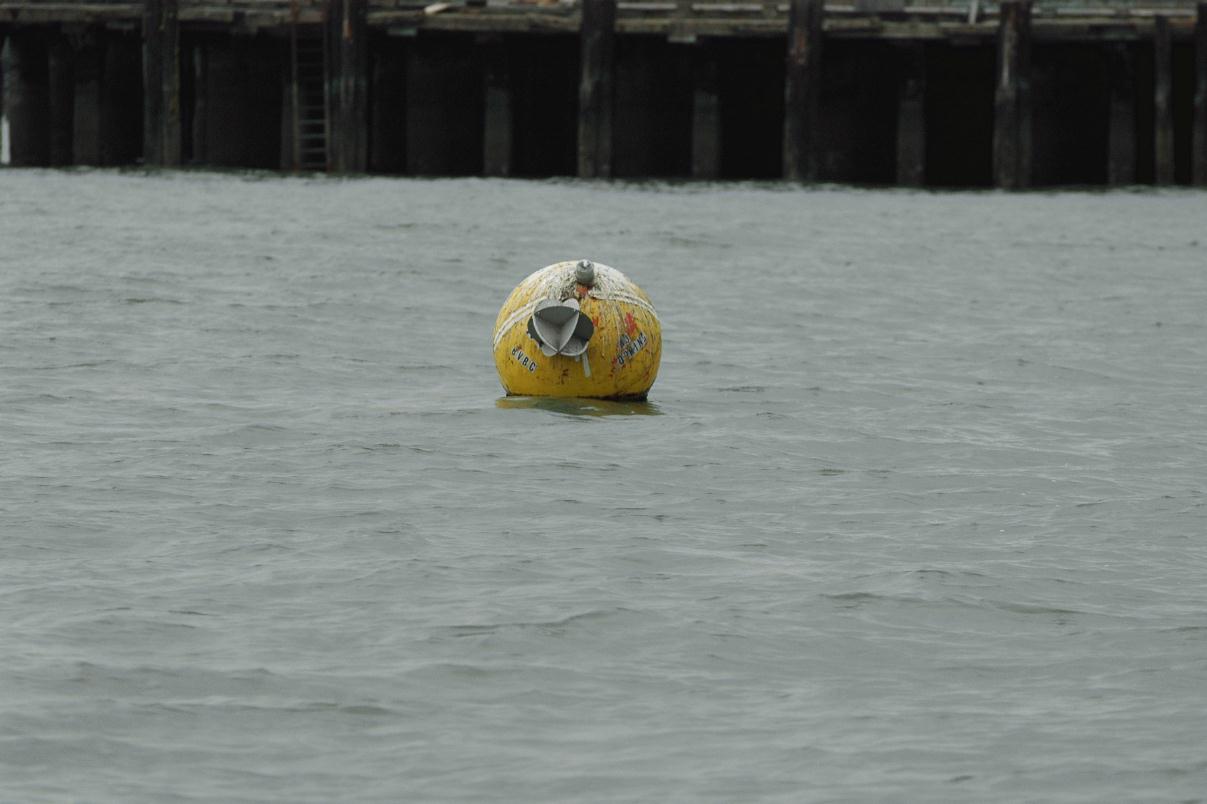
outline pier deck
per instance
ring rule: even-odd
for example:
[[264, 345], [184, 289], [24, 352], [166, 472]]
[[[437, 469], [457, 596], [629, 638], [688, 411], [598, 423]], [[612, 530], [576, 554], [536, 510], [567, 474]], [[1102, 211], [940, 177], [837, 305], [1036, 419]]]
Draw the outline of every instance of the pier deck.
[[[487, 33], [578, 33], [581, 23], [581, 2], [531, 3], [518, 2], [458, 3], [419, 3], [402, 0], [368, 0], [365, 19], [371, 28], [432, 32]], [[887, 0], [870, 0], [851, 4], [825, 3], [823, 29], [827, 37], [921, 40], [989, 38], [996, 36], [999, 3], [949, 2], [904, 3]], [[621, 35], [663, 35], [687, 43], [694, 37], [775, 37], [787, 34], [789, 2], [653, 2], [616, 2], [615, 31]], [[1129, 40], [1149, 37], [1155, 16], [1169, 17], [1175, 36], [1191, 36], [1196, 14], [1196, 3], [1177, 0], [1147, 0], [1143, 3], [1108, 1], [1091, 3], [1033, 3], [1032, 14], [1034, 37], [1040, 40]], [[281, 0], [178, 0], [178, 19], [183, 25], [237, 28], [245, 32], [285, 29], [292, 24], [321, 24], [328, 4], [319, 0], [288, 2]], [[122, 2], [44, 2], [40, 0], [0, 0], [0, 25], [140, 23], [145, 3]]]
[[723, 177], [1016, 187], [1047, 184], [1207, 183], [1207, 3], [1167, 0], [1075, 2], [857, 0], [853, 3], [596, 0], [418, 3], [405, 0], [147, 0], [143, 3], [0, 0], [0, 36], [6, 40], [3, 79], [13, 164], [188, 164], [425, 174]]

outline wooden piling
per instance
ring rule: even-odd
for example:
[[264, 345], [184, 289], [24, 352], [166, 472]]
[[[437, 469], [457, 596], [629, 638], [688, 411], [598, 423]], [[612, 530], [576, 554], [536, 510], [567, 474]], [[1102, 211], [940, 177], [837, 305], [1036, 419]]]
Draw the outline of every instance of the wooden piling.
[[1172, 45], [1168, 16], [1157, 15], [1154, 20], [1154, 144], [1155, 180], [1157, 185], [1170, 185], [1174, 183], [1175, 175], [1174, 128], [1172, 99]]
[[1198, 3], [1197, 8], [1197, 20], [1194, 37], [1195, 45], [1195, 82], [1192, 148], [1192, 183], [1199, 186], [1207, 186], [1207, 3]]
[[447, 149], [448, 111], [444, 103], [448, 97], [438, 64], [426, 42], [419, 40], [405, 50], [404, 83], [403, 95], [406, 105], [404, 120], [405, 159], [404, 173], [415, 176], [447, 174], [452, 172], [453, 155]]
[[336, 173], [363, 172], [367, 169], [368, 81], [367, 0], [326, 0], [326, 22], [329, 71], [328, 80], [330, 105], [328, 114], [331, 122], [329, 144], [329, 164]]
[[1028, 187], [1031, 182], [1031, 119], [1030, 64], [1031, 2], [1027, 0], [1010, 0], [999, 5], [1000, 17], [997, 40], [997, 76], [995, 94], [995, 119], [993, 145], [993, 169], [995, 186], [1006, 189], [1018, 189]]
[[208, 164], [210, 159], [208, 131], [210, 110], [209, 57], [206, 42], [197, 40], [192, 49], [190, 67], [193, 79], [193, 101], [191, 134], [192, 150], [192, 163], [197, 164]]
[[36, 33], [12, 32], [8, 38], [8, 60], [5, 66], [5, 111], [9, 124], [10, 162], [13, 166], [46, 166], [49, 162], [49, 111], [47, 80], [47, 57], [44, 43]]
[[709, 180], [718, 178], [720, 171], [721, 139], [721, 114], [719, 92], [719, 68], [715, 49], [707, 44], [696, 45], [693, 54], [692, 162], [691, 173], [693, 178]]
[[788, 37], [785, 80], [785, 111], [783, 141], [783, 176], [790, 181], [810, 182], [818, 179], [818, 112], [821, 77], [822, 28], [824, 9], [823, 0], [789, 0]]
[[486, 176], [502, 177], [511, 176], [513, 149], [513, 100], [509, 67], [506, 50], [501, 40], [487, 42], [483, 50], [484, 102], [483, 171]]
[[178, 0], [144, 0], [142, 27], [143, 51], [143, 72], [144, 164], [151, 166], [176, 166], [180, 164], [181, 150], [179, 15]]
[[580, 67], [578, 145], [578, 176], [584, 178], [610, 178], [612, 174], [612, 139], [614, 88], [616, 0], [586, 0], [582, 4], [580, 38]]
[[100, 36], [88, 35], [80, 41], [74, 55], [73, 84], [73, 101], [72, 152], [74, 164], [96, 166], [101, 164], [101, 115], [102, 111], [101, 96], [101, 86], [104, 42]]
[[144, 94], [141, 87], [142, 63], [142, 49], [139, 35], [122, 32], [105, 33], [106, 41], [103, 54], [103, 67], [100, 88], [100, 162], [105, 165], [135, 164], [142, 156], [142, 135], [144, 126], [143, 107]]
[[298, 112], [296, 69], [296, 27], [291, 26], [291, 32], [286, 46], [281, 55], [281, 99], [279, 163], [279, 170], [286, 172], [297, 172], [300, 168], [300, 118]]
[[181, 67], [178, 0], [163, 0], [163, 112], [164, 110], [162, 157], [164, 166], [179, 166], [181, 162], [182, 142], [182, 119], [180, 107], [181, 87], [180, 71]]
[[407, 131], [406, 57], [409, 44], [403, 44], [399, 38], [391, 37], [388, 41], [390, 47], [380, 47], [372, 54], [373, 72], [371, 99], [371, 115], [369, 169], [374, 172], [399, 174], [406, 171]]
[[1126, 43], [1112, 43], [1107, 52], [1109, 92], [1107, 178], [1108, 185], [1115, 186], [1134, 184], [1136, 179], [1136, 105], [1133, 54]]
[[68, 41], [60, 34], [54, 34], [48, 44], [49, 136], [49, 165], [54, 166], [67, 166], [73, 164], [74, 98], [73, 54]]
[[919, 187], [925, 183], [926, 128], [925, 113], [925, 45], [921, 41], [901, 46], [900, 51], [902, 66], [899, 90], [897, 116], [896, 171], [897, 183], [902, 186]]
[[288, 28], [288, 42], [284, 54], [284, 64], [282, 70], [282, 102], [280, 164], [283, 171], [299, 172], [302, 162], [301, 143], [301, 105], [299, 66], [299, 38], [298, 23], [300, 15], [300, 5], [296, 2], [291, 2], [290, 9], [291, 16]]
[[163, 38], [160, 34], [162, 22], [162, 7], [164, 0], [145, 0], [143, 9], [142, 40], [143, 92], [144, 96], [143, 109], [144, 134], [143, 151], [144, 163], [148, 165], [162, 165], [163, 139], [163, 120], [164, 110], [162, 86], [163, 66]]

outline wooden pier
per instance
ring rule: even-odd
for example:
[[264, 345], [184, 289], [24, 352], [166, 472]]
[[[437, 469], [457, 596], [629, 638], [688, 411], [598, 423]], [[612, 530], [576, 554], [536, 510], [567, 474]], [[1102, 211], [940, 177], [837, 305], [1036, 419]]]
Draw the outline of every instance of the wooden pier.
[[196, 166], [413, 175], [566, 176], [609, 178], [783, 179], [911, 186], [1207, 185], [1207, 1], [1041, 0], [933, 0], [924, 5], [897, 0], [722, 2], [718, 0], [475, 0], [420, 4], [401, 0], [147, 0], [143, 2], [0, 0], [1, 89], [12, 166], [107, 165]]

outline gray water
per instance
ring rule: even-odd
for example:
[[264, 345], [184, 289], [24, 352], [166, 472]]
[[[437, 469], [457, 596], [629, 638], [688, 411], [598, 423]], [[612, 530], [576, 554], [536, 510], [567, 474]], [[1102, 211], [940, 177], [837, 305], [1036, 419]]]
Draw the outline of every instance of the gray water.
[[[0, 801], [415, 802], [1202, 801], [1207, 782], [1207, 195], [1190, 193], [931, 194], [760, 186], [645, 186], [469, 180], [421, 181], [4, 170], [0, 185]], [[664, 322], [664, 365], [647, 405], [502, 399], [488, 344], [496, 312], [515, 283], [544, 264], [583, 255], [621, 268], [653, 297]]]

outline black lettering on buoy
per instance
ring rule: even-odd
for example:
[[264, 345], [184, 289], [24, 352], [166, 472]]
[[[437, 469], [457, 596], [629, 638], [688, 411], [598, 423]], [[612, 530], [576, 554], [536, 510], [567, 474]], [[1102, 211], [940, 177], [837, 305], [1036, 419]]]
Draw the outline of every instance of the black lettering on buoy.
[[531, 358], [518, 346], [513, 346], [511, 353], [512, 357], [524, 367], [528, 369], [530, 373], [536, 372], [538, 366], [535, 360]]
[[622, 333], [618, 341], [619, 349], [614, 362], [622, 368], [630, 360], [648, 344], [648, 339], [644, 332], [640, 332], [635, 340], [631, 339], [628, 335]]

